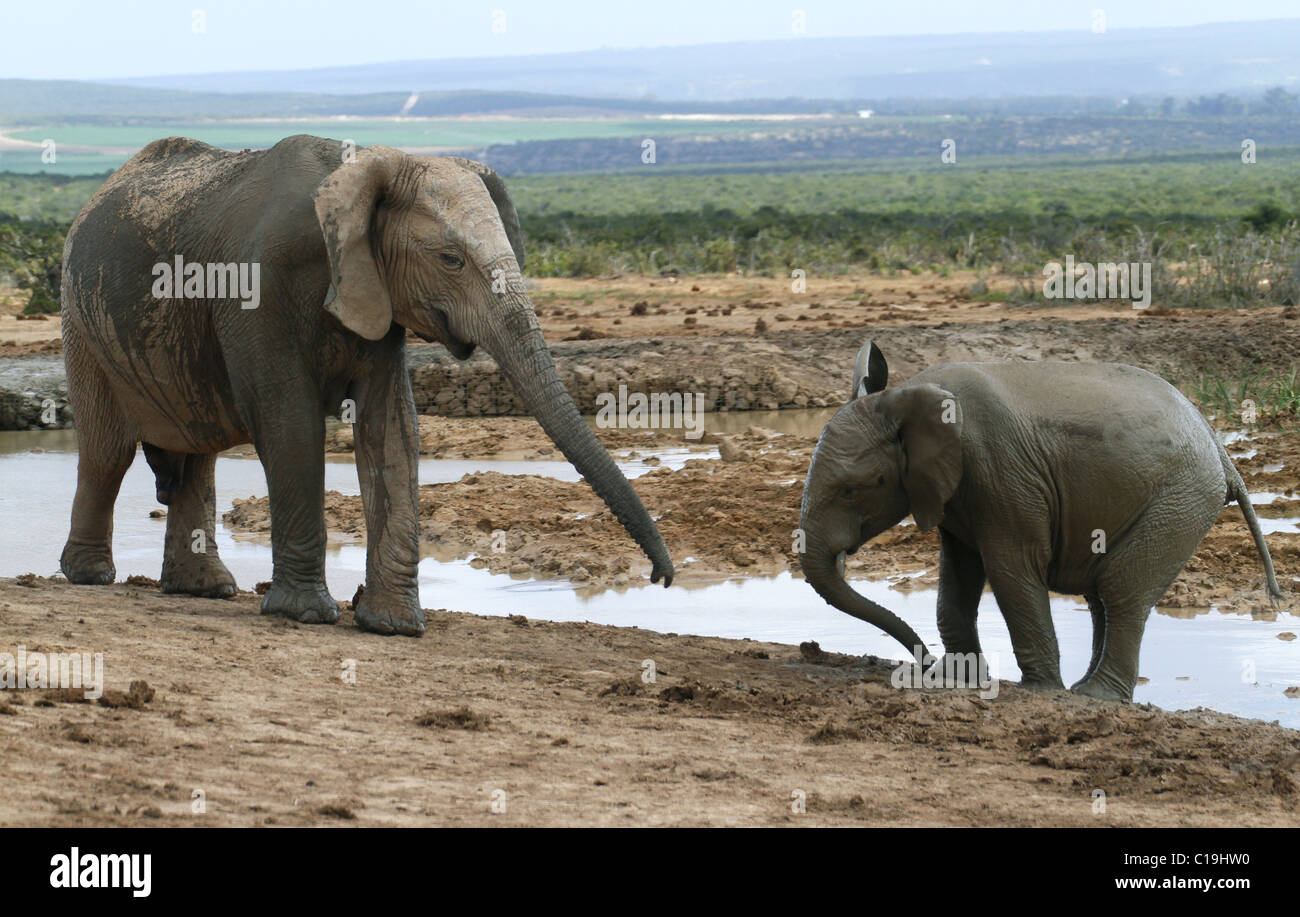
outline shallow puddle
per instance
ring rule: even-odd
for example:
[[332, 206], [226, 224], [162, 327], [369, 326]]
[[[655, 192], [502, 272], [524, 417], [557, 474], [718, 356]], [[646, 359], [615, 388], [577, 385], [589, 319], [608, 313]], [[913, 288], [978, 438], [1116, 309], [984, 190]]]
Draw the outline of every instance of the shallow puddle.
[[[421, 602], [426, 607], [564, 621], [587, 621], [659, 631], [795, 643], [816, 639], [824, 650], [898, 658], [901, 648], [885, 635], [826, 605], [803, 581], [785, 573], [773, 577], [683, 581], [668, 591], [658, 587], [595, 591], [560, 581], [521, 580], [476, 569], [466, 560], [446, 561], [426, 556], [420, 566]], [[1134, 699], [1172, 709], [1202, 706], [1300, 727], [1300, 699], [1288, 699], [1282, 691], [1300, 683], [1300, 643], [1278, 640], [1278, 633], [1300, 632], [1300, 618], [1284, 613], [1271, 620], [1178, 608], [1153, 614], [1148, 621], [1141, 671], [1148, 682], [1139, 686]], [[0, 432], [0, 575], [56, 574], [76, 480], [75, 434], [70, 431]], [[165, 522], [148, 516], [156, 508], [152, 475], [140, 455], [125, 477], [116, 508], [114, 546], [119, 579], [135, 573], [158, 576]], [[1081, 600], [1060, 596], [1051, 602], [1062, 653], [1062, 674], [1068, 684], [1082, 675], [1091, 653], [1091, 618]], [[884, 582], [854, 581], [855, 588], [907, 619], [932, 649], [940, 648], [933, 590], [899, 590]], [[536, 474], [576, 481], [577, 471], [562, 461], [421, 460], [421, 483], [453, 481], [470, 472], [493, 470], [508, 474]], [[265, 538], [233, 534], [217, 523], [220, 554], [244, 589], [271, 577], [271, 553]], [[260, 463], [252, 458], [221, 457], [216, 471], [218, 516], [238, 499], [267, 493]], [[1019, 678], [1004, 622], [991, 593], [985, 593], [980, 610], [980, 633], [994, 676], [1011, 680]], [[327, 551], [327, 580], [335, 598], [348, 599], [364, 577], [365, 546], [334, 541]], [[326, 488], [350, 495], [359, 492], [351, 456], [331, 456], [326, 465]], [[619, 462], [628, 476], [638, 476], [651, 468], [642, 461], [652, 455], [671, 467], [710, 454], [680, 450], [641, 451], [639, 459]], [[755, 424], [777, 429], [780, 411], [774, 417], [734, 414], [738, 430]], [[1263, 519], [1266, 532], [1300, 530], [1298, 519]], [[1251, 502], [1268, 503], [1273, 494], [1258, 494]], [[790, 419], [795, 427], [809, 418]], [[709, 427], [727, 433], [722, 423]]]

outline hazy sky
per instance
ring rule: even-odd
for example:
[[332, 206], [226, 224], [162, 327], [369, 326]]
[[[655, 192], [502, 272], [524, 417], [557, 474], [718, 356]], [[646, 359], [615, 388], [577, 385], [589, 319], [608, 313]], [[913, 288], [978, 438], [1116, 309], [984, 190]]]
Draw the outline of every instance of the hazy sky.
[[[1295, 17], [1300, 11], [1300, 0], [981, 0], [746, 0], [737, 3], [702, 0], [494, 0], [453, 3], [413, 0], [1, 0], [0, 22], [5, 38], [0, 77], [84, 79], [258, 69], [290, 69], [401, 60], [548, 53], [599, 48], [695, 44], [707, 42], [792, 38], [799, 11], [808, 37], [1090, 29], [1094, 9], [1104, 10], [1108, 29]], [[201, 11], [204, 31], [197, 31], [196, 11]]]

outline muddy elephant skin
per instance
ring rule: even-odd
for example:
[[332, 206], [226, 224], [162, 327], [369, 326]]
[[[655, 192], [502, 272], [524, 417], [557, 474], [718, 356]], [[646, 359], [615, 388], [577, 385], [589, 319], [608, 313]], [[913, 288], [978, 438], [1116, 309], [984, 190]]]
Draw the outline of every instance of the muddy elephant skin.
[[273, 578], [261, 610], [306, 622], [334, 622], [339, 608], [325, 586], [324, 441], [326, 415], [353, 419], [358, 471], [368, 534], [365, 591], [355, 613], [360, 628], [416, 636], [425, 628], [418, 598], [417, 427], [403, 344], [408, 330], [465, 359], [480, 345], [493, 356], [553, 441], [593, 487], [652, 561], [652, 580], [671, 582], [674, 570], [667, 548], [639, 498], [578, 413], [557, 374], [521, 276], [525, 252], [518, 217], [500, 177], [479, 163], [452, 157], [427, 157], [298, 135], [264, 151], [233, 153], [180, 137], [153, 142], [111, 177], [80, 213], [67, 236], [62, 296], [64, 351], [80, 449], [77, 489], [61, 567], [72, 583], [104, 584], [116, 578], [111, 552], [113, 503], [139, 443], [156, 477], [159, 500], [169, 506], [161, 582], [164, 590], [207, 596], [233, 595], [236, 583], [216, 553], [213, 469], [218, 451], [252, 441], [266, 472], [272, 518]]

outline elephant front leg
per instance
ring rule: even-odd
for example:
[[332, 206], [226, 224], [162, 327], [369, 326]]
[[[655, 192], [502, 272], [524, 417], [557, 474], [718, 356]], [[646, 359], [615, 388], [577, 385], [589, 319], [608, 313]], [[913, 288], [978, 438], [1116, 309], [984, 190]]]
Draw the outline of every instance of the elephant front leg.
[[979, 681], [985, 670], [979, 661], [982, 654], [976, 626], [978, 607], [986, 580], [983, 563], [978, 551], [968, 547], [947, 531], [940, 529], [941, 550], [937, 612], [938, 624], [945, 651], [944, 657], [935, 663], [944, 674], [955, 673], [964, 683], [953, 686], [970, 686]]
[[1016, 660], [1022, 674], [1021, 686], [1035, 690], [1064, 690], [1060, 672], [1059, 649], [1051, 616], [1049, 592], [1037, 574], [1028, 570], [989, 569], [989, 579], [1000, 608], [1006, 621]]
[[980, 653], [980, 646], [976, 625], [979, 602], [987, 579], [979, 552], [968, 547], [947, 531], [940, 529], [941, 551], [937, 610], [938, 624], [945, 650], [949, 654]]
[[354, 611], [359, 628], [381, 634], [422, 635], [426, 620], [420, 606], [418, 590], [419, 541], [418, 530], [418, 425], [405, 362], [405, 352], [399, 338], [388, 354], [364, 381], [354, 386], [356, 421], [354, 425], [355, 455], [366, 520], [367, 550], [365, 589]]
[[324, 512], [324, 422], [309, 401], [285, 395], [281, 403], [297, 408], [272, 421], [264, 417], [254, 438], [268, 481], [272, 533], [273, 581], [261, 604], [261, 614], [281, 615], [304, 623], [336, 623], [340, 609], [326, 587], [324, 574], [326, 535]]

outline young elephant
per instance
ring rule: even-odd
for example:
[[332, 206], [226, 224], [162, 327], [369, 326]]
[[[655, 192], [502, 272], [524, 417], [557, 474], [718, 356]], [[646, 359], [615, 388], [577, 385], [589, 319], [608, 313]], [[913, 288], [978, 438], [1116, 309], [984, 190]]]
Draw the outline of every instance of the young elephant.
[[1177, 390], [1154, 374], [1123, 364], [1021, 363], [958, 363], [932, 367], [887, 392], [887, 361], [870, 342], [858, 354], [850, 402], [828, 422], [814, 451], [804, 490], [800, 524], [806, 539], [801, 561], [808, 582], [828, 603], [887, 631], [914, 652], [929, 654], [913, 630], [888, 610], [856, 593], [843, 579], [843, 558], [911, 513], [922, 532], [938, 526], [941, 543], [938, 622], [945, 650], [952, 654], [980, 653], [975, 614], [987, 580], [1004, 615], [1025, 686], [1060, 689], [1059, 652], [1049, 608], [1049, 590], [1085, 596], [1093, 616], [1093, 653], [1087, 672], [1073, 690], [1099, 698], [1130, 700], [1138, 674], [1139, 649], [1147, 614], [1175, 578], [1228, 501], [1239, 503], [1260, 554], [1271, 602], [1282, 596], [1265, 541], [1241, 478], [1205, 419]]

